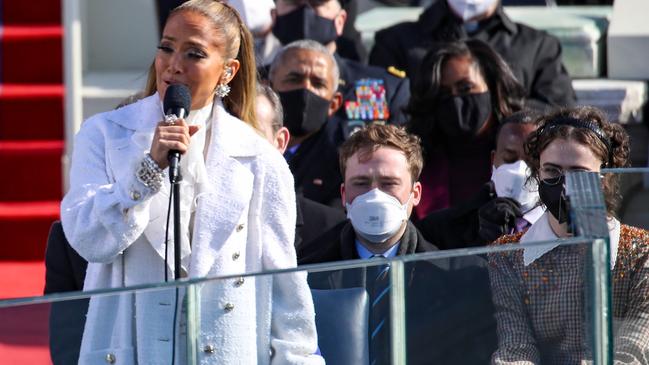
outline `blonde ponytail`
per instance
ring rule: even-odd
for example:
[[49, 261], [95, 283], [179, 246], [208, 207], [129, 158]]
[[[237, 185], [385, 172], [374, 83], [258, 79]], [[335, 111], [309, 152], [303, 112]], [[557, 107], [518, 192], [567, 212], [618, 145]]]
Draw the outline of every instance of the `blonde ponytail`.
[[[255, 109], [257, 73], [254, 51], [254, 45], [251, 33], [247, 29], [237, 11], [229, 4], [213, 0], [191, 0], [184, 3], [172, 11], [169, 16], [180, 11], [194, 11], [210, 19], [213, 25], [223, 36], [224, 52], [224, 62], [236, 58], [240, 63], [240, 68], [229, 84], [231, 88], [230, 94], [222, 100], [228, 111], [254, 128], [258, 131], [262, 132], [257, 123]], [[155, 71], [153, 79], [155, 82]]]
[[256, 91], [256, 87], [258, 80], [258, 76], [254, 52], [254, 45], [252, 35], [242, 22], [240, 25], [240, 45], [238, 54], [236, 58], [240, 63], [240, 68], [230, 84], [231, 88], [231, 92], [229, 96], [224, 99], [224, 103], [230, 112], [256, 129], [261, 131], [258, 124], [255, 111]]

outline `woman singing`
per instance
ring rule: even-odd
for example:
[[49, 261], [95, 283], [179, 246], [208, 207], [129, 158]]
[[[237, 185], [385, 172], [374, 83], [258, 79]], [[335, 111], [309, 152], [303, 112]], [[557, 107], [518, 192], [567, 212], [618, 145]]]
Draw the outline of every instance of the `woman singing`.
[[[114, 111], [99, 114], [87, 120], [76, 137], [70, 175], [70, 190], [62, 201], [61, 214], [65, 234], [73, 247], [89, 262], [84, 291], [162, 282], [168, 274], [172, 278], [173, 260], [165, 261], [165, 253], [173, 257], [173, 244], [180, 244], [182, 255], [182, 276], [192, 278], [231, 275], [294, 267], [297, 262], [293, 246], [296, 214], [292, 176], [281, 155], [260, 136], [255, 118], [256, 70], [251, 36], [238, 15], [230, 6], [214, 0], [191, 0], [172, 11], [165, 25], [150, 78], [148, 97]], [[196, 337], [199, 362], [224, 364], [321, 363], [322, 359], [317, 355], [313, 303], [303, 275], [287, 274], [276, 278], [266, 277], [212, 281], [198, 286], [200, 329]], [[81, 349], [80, 363], [97, 364], [105, 361], [128, 364], [162, 364], [183, 363], [186, 339], [183, 304], [186, 300], [183, 290], [168, 289], [91, 298]], [[167, 155], [172, 149], [181, 152], [181, 242], [165, 242], [167, 207], [170, 189], [167, 177]], [[187, 118], [165, 121], [162, 103], [167, 89], [172, 84], [184, 84], [191, 93], [191, 110]]]

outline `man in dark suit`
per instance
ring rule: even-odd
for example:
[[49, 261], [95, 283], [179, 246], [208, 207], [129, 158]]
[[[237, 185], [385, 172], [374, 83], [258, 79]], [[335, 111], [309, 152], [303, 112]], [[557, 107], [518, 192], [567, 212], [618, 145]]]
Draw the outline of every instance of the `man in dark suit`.
[[516, 77], [525, 88], [530, 106], [538, 109], [550, 106], [570, 106], [576, 99], [571, 80], [561, 60], [561, 46], [557, 38], [546, 33], [513, 21], [505, 14], [499, 0], [488, 0], [470, 4], [461, 0], [437, 0], [423, 12], [417, 21], [400, 23], [375, 33], [375, 43], [370, 55], [370, 64], [386, 67], [390, 65], [405, 70], [410, 78], [414, 79], [422, 59], [428, 49], [441, 42], [447, 42], [467, 38], [478, 39], [487, 43], [505, 59]]
[[284, 124], [289, 130], [291, 137], [284, 155], [294, 176], [297, 190], [303, 193], [305, 197], [326, 205], [340, 207], [339, 194], [339, 187], [342, 180], [338, 165], [338, 149], [327, 136], [330, 129], [336, 128], [336, 124], [326, 120], [337, 111], [342, 102], [342, 96], [338, 89], [339, 68], [334, 58], [321, 44], [311, 40], [300, 40], [287, 45], [279, 51], [270, 68], [269, 79], [271, 87], [279, 94], [284, 113]]
[[409, 82], [404, 73], [393, 67], [380, 67], [368, 66], [356, 61], [340, 56], [338, 52], [340, 44], [336, 42], [343, 34], [348, 19], [348, 12], [341, 6], [342, 0], [277, 0], [273, 30], [274, 35], [285, 45], [299, 39], [311, 39], [323, 44], [334, 55], [340, 71], [339, 91], [343, 94], [343, 104], [333, 118], [339, 126], [329, 137], [337, 146], [362, 126], [374, 123], [405, 125], [406, 117], [402, 110], [406, 105], [410, 96]]
[[[300, 192], [296, 192], [297, 210], [295, 245], [297, 251], [303, 245], [308, 245], [311, 241], [330, 229], [337, 224], [345, 220], [345, 216], [342, 211], [319, 203], [304, 197]], [[281, 103], [278, 96], [269, 86], [265, 85], [259, 84], [256, 102], [256, 113], [257, 119], [268, 141], [275, 146], [280, 153], [284, 153], [290, 140], [290, 134], [287, 128], [283, 126], [283, 112]]]
[[[78, 299], [59, 302], [53, 302], [50, 309], [49, 326], [50, 355], [54, 365], [74, 364], [78, 362], [80, 348], [85, 322], [85, 317], [88, 307], [88, 299]], [[87, 263], [70, 245], [64, 235], [61, 222], [57, 221], [52, 224], [48, 238], [45, 260], [46, 270], [46, 278], [44, 294], [49, 294], [78, 291], [82, 291], [86, 273]]]
[[404, 255], [437, 251], [436, 247], [424, 239], [408, 218], [421, 197], [421, 185], [418, 181], [423, 162], [418, 139], [397, 126], [371, 125], [355, 133], [341, 146], [340, 159], [341, 169], [345, 178], [341, 188], [342, 200], [347, 209], [349, 220], [341, 223], [310, 244], [302, 246], [298, 253], [299, 264], [305, 264], [355, 259], [372, 259], [377, 264], [366, 268], [311, 273], [308, 280], [312, 288], [327, 289], [364, 286], [370, 294], [370, 323], [368, 336], [370, 340], [370, 358], [372, 364], [389, 364], [391, 359], [390, 345], [389, 302], [392, 287], [398, 285], [405, 287], [407, 356], [409, 364], [479, 364], [487, 362], [495, 346], [495, 328], [484, 259], [472, 256], [453, 259], [436, 259], [415, 261], [405, 264], [404, 283], [392, 283], [389, 278], [391, 263], [384, 260]]

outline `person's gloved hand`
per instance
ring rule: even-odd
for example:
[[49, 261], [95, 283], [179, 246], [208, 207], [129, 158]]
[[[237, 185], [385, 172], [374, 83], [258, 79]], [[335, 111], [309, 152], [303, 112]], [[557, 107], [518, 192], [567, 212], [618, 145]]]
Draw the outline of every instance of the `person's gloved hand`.
[[503, 235], [508, 234], [515, 228], [516, 222], [516, 218], [522, 217], [522, 212], [520, 204], [515, 200], [511, 198], [500, 197], [496, 197], [481, 207], [478, 212], [479, 222], [479, 236], [487, 242], [491, 242]]

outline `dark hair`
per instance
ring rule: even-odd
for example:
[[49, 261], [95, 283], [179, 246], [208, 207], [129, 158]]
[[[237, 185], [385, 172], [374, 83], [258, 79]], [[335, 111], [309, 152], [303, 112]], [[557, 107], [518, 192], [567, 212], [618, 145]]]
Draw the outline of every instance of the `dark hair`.
[[[560, 139], [571, 141], [587, 146], [602, 162], [602, 167], [617, 168], [629, 166], [630, 143], [628, 135], [621, 125], [609, 122], [602, 111], [594, 107], [586, 106], [559, 110], [547, 115], [541, 116], [537, 121], [538, 129], [529, 136], [525, 145], [526, 161], [531, 170], [531, 178], [540, 181], [539, 173], [540, 167], [540, 155], [553, 140]], [[608, 213], [612, 214], [617, 208], [620, 202], [619, 189], [619, 176], [615, 174], [606, 174], [601, 182]]]
[[527, 124], [532, 125], [536, 125], [537, 120], [540, 118], [540, 114], [534, 110], [528, 109], [523, 109], [503, 118], [497, 126], [496, 135], [496, 140], [498, 140], [500, 132], [504, 126], [508, 124], [521, 125]]
[[451, 59], [462, 57], [470, 57], [475, 63], [484, 78], [491, 96], [492, 109], [497, 122], [522, 108], [525, 91], [521, 85], [516, 79], [506, 62], [487, 44], [478, 40], [467, 40], [447, 43], [441, 43], [429, 49], [423, 59], [418, 72], [412, 83], [410, 101], [405, 111], [409, 116], [409, 130], [422, 138], [425, 152], [429, 153], [435, 142], [431, 137], [435, 135], [436, 123], [434, 119], [434, 112], [442, 95], [441, 88], [442, 71], [447, 62]]
[[355, 153], [369, 154], [381, 147], [387, 147], [396, 149], [404, 153], [406, 159], [413, 183], [418, 181], [420, 175], [423, 167], [423, 159], [420, 141], [418, 137], [407, 132], [405, 128], [392, 125], [371, 124], [351, 135], [341, 146], [339, 154], [339, 161], [342, 175], [344, 179], [347, 162]]
[[271, 85], [278, 67], [286, 62], [286, 59], [289, 55], [294, 57], [296, 56], [291, 53], [300, 50], [312, 51], [323, 55], [332, 65], [330, 70], [333, 81], [333, 87], [334, 93], [338, 88], [340, 76], [340, 70], [337, 62], [333, 54], [323, 45], [313, 40], [307, 39], [300, 39], [283, 46], [274, 57], [269, 67], [268, 78], [271, 82]]

